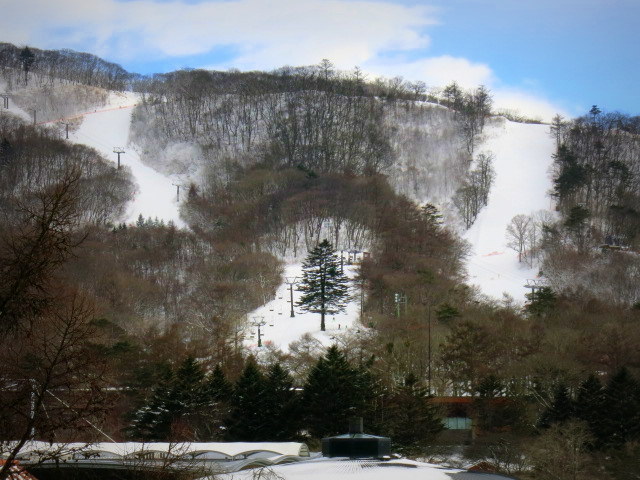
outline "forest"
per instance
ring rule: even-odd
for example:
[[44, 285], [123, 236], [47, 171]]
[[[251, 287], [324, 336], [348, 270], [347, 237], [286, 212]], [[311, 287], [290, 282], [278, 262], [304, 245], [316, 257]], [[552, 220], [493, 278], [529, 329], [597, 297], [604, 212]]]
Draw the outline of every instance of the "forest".
[[[12, 459], [33, 433], [45, 441], [99, 440], [101, 434], [86, 423], [86, 419], [113, 438], [146, 441], [222, 440], [229, 441], [303, 440], [316, 448], [321, 437], [344, 432], [349, 416], [362, 415], [369, 431], [393, 437], [396, 451], [414, 458], [436, 459], [455, 450], [443, 433], [444, 410], [438, 397], [470, 396], [475, 440], [461, 445], [465, 458], [489, 459], [500, 472], [530, 478], [632, 478], [640, 456], [640, 313], [638, 292], [639, 170], [638, 118], [596, 110], [576, 120], [555, 119], [549, 130], [558, 143], [552, 180], [560, 220], [526, 215], [512, 224], [512, 240], [523, 261], [538, 262], [550, 282], [522, 307], [512, 302], [488, 300], [464, 282], [467, 247], [452, 224], [468, 229], [486, 202], [493, 178], [490, 152], [478, 151], [485, 125], [502, 121], [492, 113], [490, 93], [483, 87], [464, 92], [455, 83], [437, 93], [399, 79], [367, 81], [360, 72], [337, 72], [330, 63], [266, 72], [209, 72], [189, 69], [145, 78], [86, 54], [33, 50], [32, 62], [16, 47], [0, 43], [0, 79], [16, 91], [16, 102], [49, 98], [51, 118], [63, 109], [51, 94], [71, 85], [85, 93], [75, 106], [101, 105], [108, 89], [134, 89], [142, 98], [133, 115], [132, 138], [147, 162], [160, 170], [180, 169], [191, 181], [181, 213], [188, 229], [147, 217], [126, 225], [120, 220], [134, 189], [127, 167], [119, 169], [92, 149], [65, 141], [61, 129], [33, 126], [3, 111], [0, 115], [0, 272], [0, 331], [3, 395], [0, 399], [0, 450]], [[308, 335], [291, 345], [287, 353], [268, 346], [256, 358], [243, 347], [247, 314], [270, 299], [281, 282], [284, 260], [304, 255], [325, 239], [336, 249], [368, 250], [354, 283], [364, 299], [360, 334], [347, 335], [328, 350]]]

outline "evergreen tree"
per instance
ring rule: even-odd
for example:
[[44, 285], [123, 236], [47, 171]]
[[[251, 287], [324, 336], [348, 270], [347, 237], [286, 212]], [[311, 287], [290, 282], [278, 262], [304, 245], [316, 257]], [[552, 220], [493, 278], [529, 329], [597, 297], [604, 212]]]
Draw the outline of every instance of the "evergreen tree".
[[604, 407], [601, 417], [601, 426], [599, 439], [602, 446], [615, 448], [620, 447], [628, 441], [640, 439], [640, 396], [638, 383], [631, 375], [627, 369], [623, 367], [610, 379], [604, 393]]
[[298, 304], [303, 310], [321, 314], [321, 330], [325, 332], [325, 315], [338, 313], [344, 311], [346, 307], [346, 300], [348, 296], [348, 278], [341, 272], [339, 260], [331, 244], [325, 239], [315, 248], [309, 254], [303, 265], [303, 278], [298, 290], [303, 293]]
[[408, 455], [415, 455], [424, 454], [437, 436], [444, 428], [442, 420], [437, 408], [428, 400], [427, 389], [419, 384], [415, 375], [409, 374], [405, 380], [403, 385], [396, 389], [385, 401], [384, 433], [393, 439], [394, 447], [401, 453]]
[[250, 356], [242, 374], [235, 386], [231, 399], [231, 408], [227, 425], [227, 441], [243, 441], [248, 442], [268, 440], [269, 435], [265, 430], [264, 396], [265, 386], [265, 380], [254, 359]]
[[552, 401], [549, 407], [544, 411], [539, 420], [538, 425], [539, 428], [548, 428], [554, 424], [566, 422], [574, 416], [575, 410], [575, 406], [570, 394], [568, 387], [563, 383], [559, 383], [555, 389]]
[[600, 444], [602, 439], [602, 430], [601, 419], [604, 413], [604, 390], [601, 383], [597, 377], [592, 374], [579, 386], [576, 397], [575, 408], [575, 413], [577, 418], [587, 423], [594, 438], [596, 443]]
[[233, 393], [233, 388], [231, 384], [227, 379], [219, 363], [209, 375], [206, 380], [203, 387], [203, 394], [206, 407], [206, 421], [201, 427], [201, 439], [217, 441], [223, 440], [225, 427], [228, 418], [230, 413], [230, 400]]
[[371, 406], [371, 400], [374, 396], [373, 381], [368, 373], [358, 368], [351, 366], [344, 355], [336, 346], [332, 346], [313, 368], [308, 377], [304, 389], [302, 400], [305, 412], [306, 425], [312, 437], [319, 438], [346, 432], [350, 418], [358, 416], [369, 417]]
[[165, 440], [169, 437], [171, 428], [171, 420], [172, 416], [170, 411], [168, 399], [170, 394], [173, 377], [171, 370], [167, 370], [161, 378], [159, 383], [154, 389], [150, 399], [133, 413], [131, 423], [127, 431], [128, 435], [132, 438], [147, 441], [160, 441]]
[[[192, 439], [196, 434], [206, 404], [203, 392], [204, 371], [193, 357], [187, 357], [180, 365], [175, 372], [168, 371], [161, 380], [154, 390], [150, 399], [134, 413], [133, 418], [129, 432], [132, 437], [150, 441], [159, 441], [181, 439]], [[179, 423], [184, 427], [183, 431], [177, 432], [174, 427]]]
[[528, 293], [524, 295], [528, 300], [525, 306], [526, 311], [533, 315], [540, 317], [544, 316], [551, 312], [555, 306], [557, 299], [556, 295], [550, 287], [545, 286], [538, 289], [538, 291], [534, 293]]
[[270, 366], [265, 382], [264, 397], [264, 412], [265, 430], [269, 435], [269, 440], [276, 441], [292, 441], [296, 436], [300, 426], [299, 415], [300, 412], [298, 398], [293, 385], [293, 380], [289, 373], [277, 363]]
[[208, 377], [204, 387], [206, 397], [213, 402], [228, 402], [233, 393], [233, 388], [231, 383], [227, 379], [219, 363], [217, 364], [214, 369]]

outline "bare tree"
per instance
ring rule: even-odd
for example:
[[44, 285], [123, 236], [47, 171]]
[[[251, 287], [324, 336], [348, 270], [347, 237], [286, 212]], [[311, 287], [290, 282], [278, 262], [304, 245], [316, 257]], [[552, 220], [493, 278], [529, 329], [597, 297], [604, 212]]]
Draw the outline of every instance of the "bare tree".
[[507, 246], [517, 252], [519, 262], [522, 262], [523, 258], [526, 254], [525, 247], [526, 249], [527, 242], [530, 236], [531, 224], [531, 219], [528, 215], [520, 214], [513, 217], [506, 230]]
[[85, 295], [66, 285], [55, 275], [77, 245], [76, 229], [78, 217], [76, 187], [79, 177], [78, 172], [68, 172], [60, 183], [22, 204], [8, 230], [0, 251], [0, 268], [5, 281], [0, 289], [0, 430], [0, 452], [7, 459], [0, 469], [0, 479], [6, 478], [17, 455], [28, 442], [36, 439], [50, 441], [71, 439], [94, 427], [103, 413], [107, 400], [104, 394], [105, 366], [94, 345], [98, 338], [93, 321], [95, 315], [92, 303]]

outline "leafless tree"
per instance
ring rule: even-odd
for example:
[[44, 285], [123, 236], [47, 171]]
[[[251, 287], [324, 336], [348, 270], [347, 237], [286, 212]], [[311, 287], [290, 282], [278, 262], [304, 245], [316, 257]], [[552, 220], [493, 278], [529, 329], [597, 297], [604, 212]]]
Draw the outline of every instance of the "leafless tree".
[[525, 249], [527, 245], [527, 242], [530, 236], [531, 226], [531, 219], [528, 215], [520, 214], [513, 217], [506, 230], [507, 242], [508, 247], [514, 250], [518, 253], [518, 259], [521, 263], [526, 255]]

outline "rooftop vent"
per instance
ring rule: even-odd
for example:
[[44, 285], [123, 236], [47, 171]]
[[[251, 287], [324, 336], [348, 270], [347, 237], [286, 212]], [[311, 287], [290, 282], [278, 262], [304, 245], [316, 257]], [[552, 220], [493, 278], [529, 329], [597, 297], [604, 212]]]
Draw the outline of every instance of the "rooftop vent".
[[357, 417], [349, 420], [349, 433], [337, 436], [322, 439], [322, 454], [326, 457], [370, 458], [380, 458], [390, 455], [391, 448], [390, 447], [391, 443], [390, 438], [364, 434], [363, 431], [363, 421], [361, 417]]

